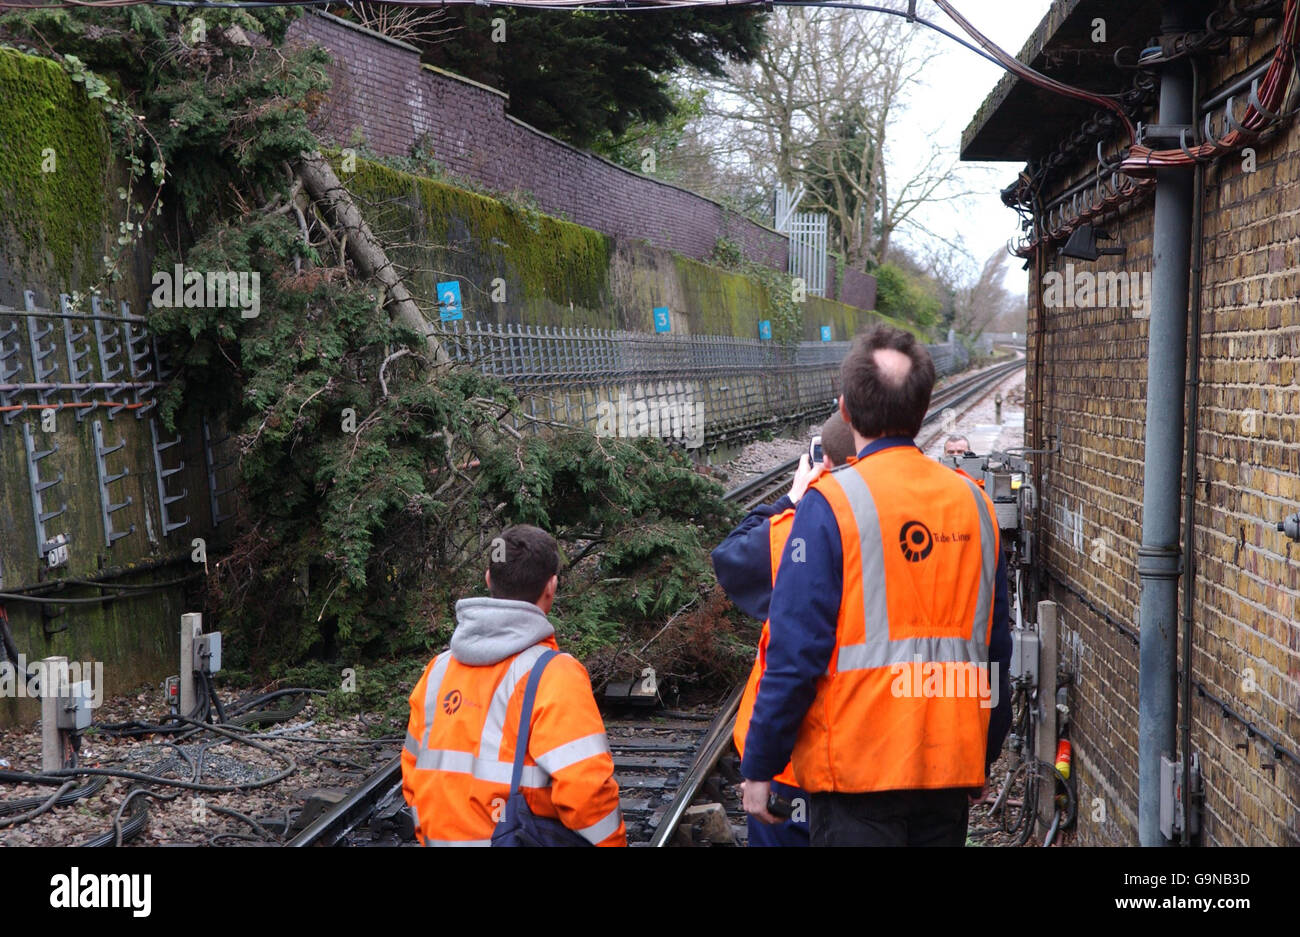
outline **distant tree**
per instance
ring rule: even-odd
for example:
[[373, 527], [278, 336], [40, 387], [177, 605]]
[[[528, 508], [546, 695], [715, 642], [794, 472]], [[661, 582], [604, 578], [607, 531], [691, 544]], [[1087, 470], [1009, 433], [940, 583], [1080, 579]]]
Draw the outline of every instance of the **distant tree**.
[[885, 263], [873, 271], [877, 281], [876, 310], [882, 314], [914, 324], [930, 332], [938, 324], [942, 303], [936, 292], [934, 282], [893, 263]]
[[453, 8], [446, 11], [448, 24], [460, 27], [452, 34], [432, 42], [417, 40], [425, 61], [509, 93], [509, 114], [575, 145], [586, 147], [600, 140], [619, 139], [636, 124], [660, 124], [672, 118], [675, 104], [668, 76], [679, 69], [690, 68], [720, 76], [727, 61], [749, 62], [763, 42], [767, 14], [760, 11], [698, 10], [619, 14], [542, 10]]
[[673, 156], [686, 142], [689, 123], [701, 115], [704, 92], [699, 89], [691, 90], [673, 82], [666, 90], [672, 102], [673, 112], [662, 122], [638, 121], [617, 135], [607, 129], [599, 131], [588, 145], [589, 149], [627, 168], [651, 174], [668, 181], [679, 181], [679, 176], [684, 167], [673, 160]]
[[1010, 255], [1002, 248], [987, 259], [978, 278], [957, 291], [953, 327], [960, 333], [973, 339], [978, 337], [985, 331], [1024, 331], [1027, 323], [1027, 304], [1025, 296], [1008, 291], [1004, 285], [1010, 262]]
[[835, 249], [851, 268], [864, 269], [885, 262], [896, 232], [906, 228], [919, 229], [918, 209], [958, 197], [956, 160], [936, 145], [920, 162], [901, 166], [891, 155], [892, 132], [905, 112], [908, 96], [932, 58], [928, 39], [904, 20], [847, 10], [791, 8], [772, 15], [767, 26], [769, 37], [751, 63], [731, 64], [722, 79], [702, 79], [711, 93], [706, 105], [707, 132], [728, 147], [725, 158], [733, 165], [748, 163], [752, 177], [768, 187], [806, 185], [800, 210], [826, 212], [830, 217]]

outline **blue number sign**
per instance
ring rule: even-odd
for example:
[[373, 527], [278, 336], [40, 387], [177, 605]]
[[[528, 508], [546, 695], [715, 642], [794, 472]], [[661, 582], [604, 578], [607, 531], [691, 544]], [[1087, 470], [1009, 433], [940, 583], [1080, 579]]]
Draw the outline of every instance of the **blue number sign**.
[[822, 326], [820, 330], [821, 337], [821, 341], [826, 342], [830, 342], [832, 339], [832, 328], [829, 326]]
[[660, 333], [665, 333], [671, 331], [671, 326], [669, 318], [669, 307], [666, 306], [662, 307], [655, 307], [653, 311], [655, 332]]
[[439, 302], [441, 321], [463, 320], [463, 312], [460, 285], [458, 281], [449, 281], [437, 283], [437, 291]]
[[758, 324], [760, 340], [771, 340], [772, 336], [771, 320], [761, 320]]

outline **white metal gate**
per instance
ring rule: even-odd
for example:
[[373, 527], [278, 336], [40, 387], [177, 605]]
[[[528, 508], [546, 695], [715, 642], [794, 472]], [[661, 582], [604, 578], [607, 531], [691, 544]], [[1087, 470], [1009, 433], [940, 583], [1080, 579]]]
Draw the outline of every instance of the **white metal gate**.
[[795, 211], [805, 190], [802, 182], [792, 194], [781, 187], [776, 191], [775, 220], [777, 229], [789, 237], [789, 274], [803, 280], [808, 294], [825, 297], [827, 284], [828, 215], [824, 213]]

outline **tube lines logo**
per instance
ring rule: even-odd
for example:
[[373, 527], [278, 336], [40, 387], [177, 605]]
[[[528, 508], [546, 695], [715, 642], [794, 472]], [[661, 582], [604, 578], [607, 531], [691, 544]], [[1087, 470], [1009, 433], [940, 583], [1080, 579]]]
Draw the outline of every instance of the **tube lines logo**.
[[920, 562], [929, 556], [934, 546], [934, 539], [932, 533], [922, 522], [913, 520], [905, 523], [900, 530], [899, 541], [904, 557], [910, 562]]

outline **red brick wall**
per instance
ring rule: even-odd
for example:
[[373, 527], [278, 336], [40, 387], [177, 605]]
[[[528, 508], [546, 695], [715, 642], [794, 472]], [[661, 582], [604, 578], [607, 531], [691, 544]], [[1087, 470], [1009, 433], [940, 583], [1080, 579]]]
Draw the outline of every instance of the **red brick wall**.
[[875, 277], [856, 270], [844, 269], [841, 276], [836, 266], [832, 264], [829, 274], [832, 282], [828, 290], [828, 296], [848, 305], [863, 309], [874, 310], [877, 291], [877, 282]]
[[444, 171], [472, 179], [497, 193], [524, 190], [532, 194], [543, 211], [616, 237], [637, 238], [700, 260], [708, 258], [720, 236], [737, 241], [747, 258], [784, 271], [788, 264], [788, 239], [694, 193], [618, 167], [600, 158], [567, 145], [506, 115], [504, 95], [457, 77], [420, 66], [418, 50], [330, 17], [308, 13], [289, 28], [289, 39], [317, 42], [328, 50], [334, 59], [332, 96], [318, 116], [317, 133], [345, 147], [353, 143], [358, 130], [371, 151], [384, 156], [408, 156], [422, 136]]

